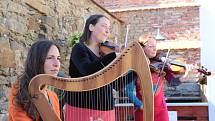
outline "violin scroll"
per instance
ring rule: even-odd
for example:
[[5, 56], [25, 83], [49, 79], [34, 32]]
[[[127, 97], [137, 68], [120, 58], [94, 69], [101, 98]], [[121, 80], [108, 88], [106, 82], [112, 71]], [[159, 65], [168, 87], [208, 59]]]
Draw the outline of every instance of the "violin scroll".
[[207, 76], [210, 76], [211, 74], [211, 72], [207, 70], [208, 69], [203, 66], [202, 66], [196, 70], [199, 70], [197, 71]]

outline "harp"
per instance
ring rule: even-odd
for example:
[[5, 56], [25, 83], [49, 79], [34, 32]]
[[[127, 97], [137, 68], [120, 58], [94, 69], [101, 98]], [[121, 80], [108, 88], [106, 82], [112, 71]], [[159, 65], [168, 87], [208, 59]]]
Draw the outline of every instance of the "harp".
[[111, 63], [101, 70], [93, 74], [86, 76], [78, 78], [68, 78], [56, 77], [46, 74], [41, 74], [34, 77], [31, 81], [28, 88], [33, 101], [41, 117], [44, 121], [61, 121], [61, 120], [55, 113], [52, 109], [52, 108], [49, 104], [45, 96], [41, 91], [41, 87], [45, 86], [43, 85], [48, 85], [53, 86], [58, 89], [69, 91], [73, 91], [77, 92], [88, 91], [102, 87], [111, 83], [118, 78], [124, 73], [128, 71], [129, 70], [133, 70], [138, 76], [141, 81], [141, 85], [142, 91], [141, 90], [144, 107], [144, 117], [145, 121], [153, 121], [154, 116], [153, 115], [154, 111], [153, 109], [154, 101], [152, 83], [150, 70], [148, 64], [148, 62], [144, 53], [144, 51], [140, 43], [136, 41], [134, 41], [129, 44], [127, 48], [125, 48], [123, 52], [112, 61]]

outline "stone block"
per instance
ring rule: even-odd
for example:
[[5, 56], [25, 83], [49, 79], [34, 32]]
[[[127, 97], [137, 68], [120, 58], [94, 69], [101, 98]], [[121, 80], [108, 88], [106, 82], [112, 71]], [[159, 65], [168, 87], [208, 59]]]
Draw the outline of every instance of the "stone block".
[[0, 121], [8, 121], [8, 114], [0, 114]]
[[58, 14], [58, 15], [60, 18], [63, 17], [68, 16], [66, 15], [70, 12], [71, 8], [71, 5], [68, 0], [64, 0], [62, 1], [56, 1], [57, 3], [56, 2], [57, 6], [56, 4], [56, 10]]
[[57, 22], [58, 22], [56, 17], [50, 16], [43, 16], [42, 19], [42, 23], [46, 24], [50, 27], [56, 28], [57, 26]]
[[14, 32], [18, 33], [23, 34], [27, 32], [27, 28], [26, 23], [19, 22], [17, 19], [12, 18], [8, 18], [6, 21], [6, 22], [8, 29]]
[[8, 33], [9, 32], [7, 27], [6, 24], [6, 18], [5, 18], [1, 16], [0, 17], [0, 35], [2, 35], [4, 33]]
[[27, 8], [18, 3], [12, 2], [10, 2], [7, 9], [8, 12], [19, 13], [17, 14], [26, 15], [28, 11], [28, 9]]
[[7, 29], [4, 27], [0, 25], [0, 33], [8, 33], [9, 32], [8, 29]]
[[44, 0], [25, 0], [25, 3], [31, 7], [35, 9], [39, 12], [46, 15], [51, 15], [49, 14], [54, 15], [54, 11], [49, 8], [49, 6], [43, 4], [45, 3]]
[[4, 37], [0, 37], [0, 61], [1, 59], [0, 64], [0, 66], [5, 67], [14, 67], [15, 65], [15, 64], [14, 60], [15, 56], [14, 52], [10, 49], [10, 46], [9, 39]]
[[[7, 84], [8, 84], [8, 82], [4, 76], [0, 76], [0, 85]], [[0, 96], [1, 98], [1, 93]], [[1, 71], [1, 70], [0, 69], [0, 71]], [[1, 89], [0, 88], [0, 90], [1, 90]]]

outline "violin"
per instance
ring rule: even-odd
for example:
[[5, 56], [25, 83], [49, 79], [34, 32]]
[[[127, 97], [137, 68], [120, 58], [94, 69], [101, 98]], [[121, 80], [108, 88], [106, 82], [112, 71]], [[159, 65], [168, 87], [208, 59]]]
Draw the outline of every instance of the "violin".
[[[172, 59], [167, 59], [166, 62], [165, 68], [168, 67], [166, 68], [173, 72], [177, 74], [184, 74], [186, 72], [187, 68], [187, 66], [191, 66], [192, 68], [192, 69], [196, 70], [201, 74], [206, 75], [204, 76], [209, 76], [211, 75], [211, 71], [210, 73], [204, 66], [198, 67], [200, 66], [194, 66], [190, 64], [190, 65], [187, 64], [182, 62], [175, 59], [176, 60]], [[160, 57], [156, 56], [156, 57], [152, 59], [153, 61], [158, 62], [162, 62], [162, 64], [165, 60], [164, 61], [165, 57]], [[157, 66], [159, 64], [155, 65], [157, 64], [152, 65], [156, 67], [153, 68], [161, 68]], [[160, 64], [159, 66], [161, 66]]]
[[[161, 76], [165, 76], [167, 74], [163, 71], [161, 71], [162, 69], [163, 63], [161, 62], [153, 62], [149, 64], [150, 71], [153, 72], [154, 72], [161, 75]], [[166, 64], [164, 68], [167, 68], [167, 66]]]
[[201, 74], [205, 74], [203, 75], [210, 76], [211, 74], [211, 72], [207, 70], [208, 69], [203, 66], [198, 67], [200, 66], [195, 66], [191, 64], [187, 64], [179, 61], [174, 60], [170, 60], [166, 62], [172, 65], [171, 66], [170, 69], [171, 67], [173, 71], [178, 71], [180, 70], [176, 68], [184, 68], [184, 72], [185, 70], [186, 72], [187, 66], [191, 66], [192, 68], [192, 69], [196, 70]]
[[106, 55], [110, 53], [116, 52], [120, 52], [121, 51], [119, 46], [113, 43], [108, 41], [105, 41], [99, 44], [100, 53], [102, 56]]

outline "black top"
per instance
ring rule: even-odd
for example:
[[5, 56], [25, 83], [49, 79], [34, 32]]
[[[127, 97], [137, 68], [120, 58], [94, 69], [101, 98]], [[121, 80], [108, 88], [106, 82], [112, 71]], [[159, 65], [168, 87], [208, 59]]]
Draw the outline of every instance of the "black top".
[[116, 54], [114, 52], [107, 55], [103, 57], [97, 57], [88, 47], [81, 43], [78, 43], [73, 47], [70, 59], [69, 73], [72, 78], [75, 77], [80, 77], [92, 74], [100, 70], [110, 63], [110, 62], [116, 58]]
[[[80, 77], [89, 75], [94, 73], [102, 69], [103, 68], [116, 58], [116, 54], [114, 52], [107, 55], [103, 57], [98, 57], [86, 46], [82, 43], [78, 43], [73, 47], [70, 59], [69, 73], [72, 79], [73, 78]], [[101, 110], [112, 110], [114, 106], [113, 94], [113, 87], [116, 87], [116, 84], [118, 85], [120, 84], [116, 82], [115, 84], [110, 84], [108, 85], [95, 90], [83, 92], [66, 92], [65, 99], [64, 97], [64, 102], [67, 102], [69, 105], [77, 107], [92, 109]], [[118, 80], [124, 80], [122, 79], [124, 78], [127, 80], [132, 77], [134, 76], [130, 75], [132, 76], [122, 77]]]

